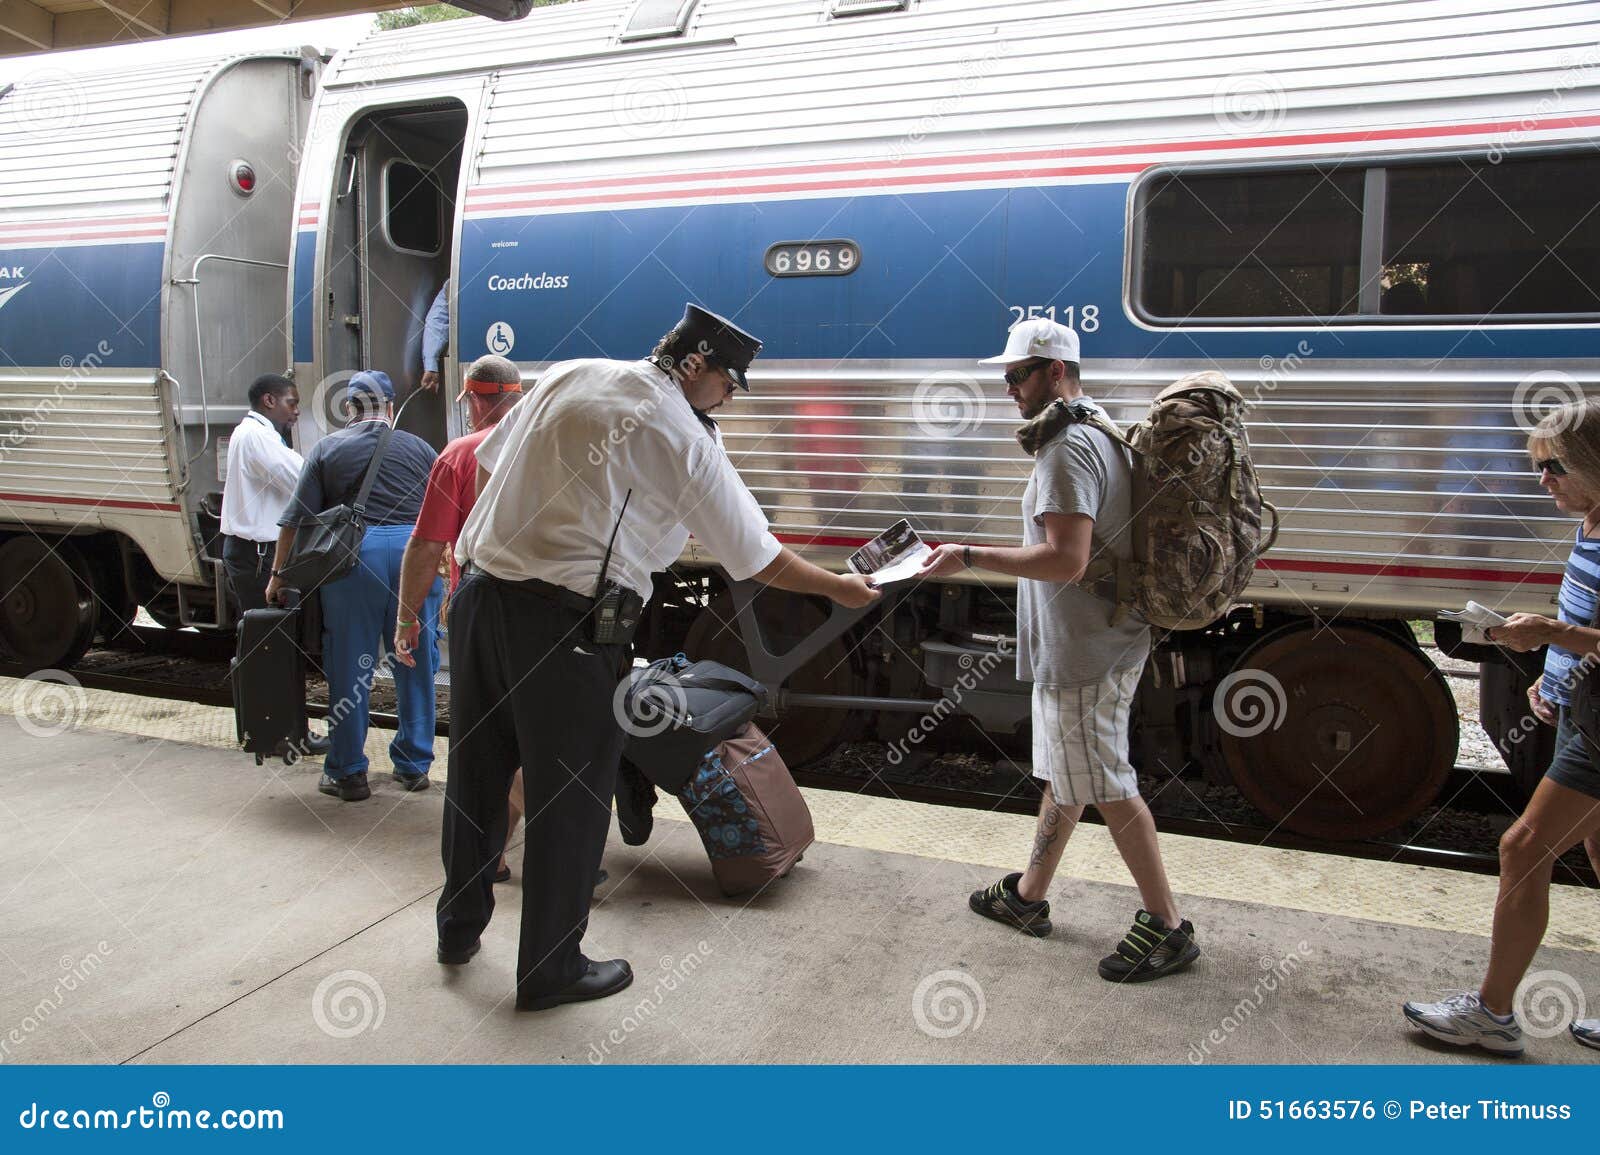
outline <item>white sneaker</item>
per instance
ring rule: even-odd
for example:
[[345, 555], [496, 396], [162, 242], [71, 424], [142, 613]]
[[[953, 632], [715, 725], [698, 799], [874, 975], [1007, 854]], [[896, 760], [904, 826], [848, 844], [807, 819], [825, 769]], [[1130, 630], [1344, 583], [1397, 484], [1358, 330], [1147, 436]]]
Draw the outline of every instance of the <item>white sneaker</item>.
[[1513, 1015], [1504, 1020], [1491, 1014], [1481, 1003], [1477, 994], [1470, 992], [1458, 992], [1448, 996], [1441, 1002], [1431, 1004], [1408, 1002], [1403, 1005], [1403, 1012], [1409, 1021], [1434, 1038], [1458, 1046], [1478, 1046], [1495, 1054], [1513, 1057], [1523, 1055], [1523, 1031]]
[[1569, 1030], [1575, 1041], [1584, 1046], [1600, 1050], [1600, 1019], [1588, 1019], [1586, 1020], [1575, 1020], [1569, 1025]]

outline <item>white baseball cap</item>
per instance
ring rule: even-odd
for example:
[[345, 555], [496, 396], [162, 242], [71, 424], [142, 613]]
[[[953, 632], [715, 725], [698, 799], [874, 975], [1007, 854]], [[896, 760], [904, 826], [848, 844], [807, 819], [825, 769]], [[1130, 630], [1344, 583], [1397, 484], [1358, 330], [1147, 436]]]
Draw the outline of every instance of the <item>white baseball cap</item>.
[[1010, 328], [1005, 350], [1002, 354], [981, 360], [980, 364], [1006, 364], [1037, 357], [1076, 363], [1080, 360], [1079, 338], [1072, 328], [1045, 317], [1021, 320]]

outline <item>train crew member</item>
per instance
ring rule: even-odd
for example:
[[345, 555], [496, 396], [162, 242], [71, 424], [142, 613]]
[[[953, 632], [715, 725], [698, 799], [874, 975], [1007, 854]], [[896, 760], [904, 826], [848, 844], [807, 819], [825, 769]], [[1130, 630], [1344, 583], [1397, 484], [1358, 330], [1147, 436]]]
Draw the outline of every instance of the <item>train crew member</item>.
[[292, 380], [274, 373], [259, 376], [248, 389], [249, 410], [229, 438], [220, 528], [224, 535], [223, 560], [229, 583], [241, 612], [265, 607], [274, 547], [279, 535], [279, 518], [293, 495], [303, 464], [301, 456], [284, 442], [284, 434], [298, 417], [299, 394]]
[[[398, 615], [393, 646], [398, 661], [409, 666], [415, 663], [414, 651], [421, 626], [421, 614], [427, 592], [437, 575], [441, 555], [448, 557], [451, 596], [459, 584], [459, 570], [452, 551], [476, 499], [477, 467], [475, 451], [498, 422], [508, 414], [522, 395], [521, 373], [515, 364], [502, 356], [486, 355], [471, 364], [456, 402], [467, 401], [471, 432], [447, 444], [432, 467], [420, 513], [402, 559]], [[523, 810], [523, 786], [520, 768], [513, 778], [508, 800], [507, 832], [515, 831]], [[495, 882], [509, 881], [510, 873], [502, 852], [495, 875]]]
[[1017, 437], [1035, 463], [1023, 498], [1024, 544], [1020, 547], [940, 545], [924, 565], [922, 577], [980, 568], [1018, 577], [1017, 677], [1032, 682], [1033, 774], [1047, 782], [1028, 866], [971, 895], [970, 909], [1039, 938], [1051, 933], [1047, 892], [1069, 838], [1087, 804], [1097, 806], [1145, 903], [1123, 940], [1098, 966], [1102, 978], [1120, 983], [1154, 979], [1186, 967], [1200, 955], [1191, 923], [1182, 919], [1167, 879], [1152, 816], [1139, 793], [1136, 772], [1128, 760], [1128, 723], [1132, 702], [1151, 644], [1149, 628], [1135, 616], [1111, 623], [1111, 602], [1079, 584], [1092, 558], [1104, 550], [1119, 558], [1131, 558], [1132, 474], [1124, 449], [1102, 432], [1073, 419], [1069, 406], [1098, 406], [1081, 390], [1078, 334], [1046, 317], [1022, 321], [1011, 329], [1004, 353], [983, 362], [1004, 364], [1007, 390], [1026, 422]]
[[[423, 439], [396, 429], [387, 444], [365, 509], [367, 525], [358, 564], [351, 573], [322, 587], [323, 661], [329, 685], [330, 748], [318, 790], [349, 802], [370, 797], [365, 751], [370, 690], [383, 644], [395, 631], [401, 558], [420, 509], [435, 452]], [[377, 445], [382, 427], [392, 422], [394, 389], [387, 373], [370, 371], [354, 374], [347, 387], [351, 424], [319, 441], [308, 454], [293, 500], [281, 518], [274, 577], [266, 593], [274, 601], [283, 585], [276, 572], [287, 562], [296, 526], [323, 511], [354, 500]], [[421, 624], [414, 652], [422, 660], [393, 670], [400, 727], [389, 748], [395, 779], [408, 792], [428, 788], [435, 726], [434, 681], [438, 665], [436, 630], [443, 583], [436, 578], [421, 609]]]
[[[1600, 676], [1600, 630], [1592, 629], [1600, 580], [1600, 399], [1563, 404], [1545, 415], [1529, 434], [1528, 448], [1535, 472], [1561, 512], [1581, 519], [1558, 594], [1558, 618], [1521, 612], [1488, 631], [1489, 640], [1519, 653], [1547, 646], [1543, 676], [1527, 691], [1532, 712], [1539, 721], [1557, 727], [1555, 751], [1550, 765], [1520, 817], [1504, 832], [1499, 845], [1501, 871], [1486, 975], [1476, 992], [1458, 992], [1437, 1003], [1404, 1003], [1405, 1018], [1431, 1036], [1456, 1046], [1477, 1046], [1499, 1055], [1521, 1056], [1524, 1036], [1513, 1006], [1517, 990], [1543, 938], [1549, 916], [1549, 894], [1555, 862], [1581, 841], [1595, 870], [1600, 869], [1600, 753], [1576, 728], [1570, 710], [1574, 691], [1583, 678]], [[1576, 1042], [1600, 1050], [1600, 1018], [1573, 1021], [1568, 1028]]]
[[523, 768], [528, 799], [516, 1007], [527, 1011], [614, 994], [633, 980], [625, 960], [591, 961], [580, 950], [611, 814], [610, 804], [624, 737], [612, 701], [632, 651], [626, 639], [610, 642], [595, 600], [607, 544], [615, 534], [605, 580], [620, 587], [603, 604], [623, 598], [638, 606], [652, 593], [651, 574], [677, 559], [691, 532], [737, 580], [749, 578], [859, 608], [879, 597], [862, 576], [830, 574], [781, 547], [717, 439], [708, 413], [728, 401], [760, 347], [753, 336], [693, 304], [645, 361], [580, 360], [558, 364], [477, 449], [481, 495], [462, 532], [456, 555], [466, 574], [452, 606], [452, 702], [450, 760], [442, 843], [446, 883], [438, 905], [439, 962], [465, 964], [475, 953], [494, 906], [491, 880], [496, 831], [504, 830], [507, 788], [516, 766]]
[[423, 370], [419, 387], [431, 391], [437, 390], [441, 379], [444, 353], [448, 346], [450, 322], [449, 294], [451, 283], [450, 279], [446, 279], [433, 301], [424, 321], [422, 341], [422, 364]]

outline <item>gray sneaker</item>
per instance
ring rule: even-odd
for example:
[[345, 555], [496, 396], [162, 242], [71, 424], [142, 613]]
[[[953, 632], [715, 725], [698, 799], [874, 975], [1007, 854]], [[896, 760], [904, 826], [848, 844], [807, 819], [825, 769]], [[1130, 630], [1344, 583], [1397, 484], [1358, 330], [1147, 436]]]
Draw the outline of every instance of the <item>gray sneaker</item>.
[[1588, 1019], [1586, 1020], [1574, 1020], [1569, 1027], [1569, 1031], [1575, 1041], [1584, 1046], [1595, 1049], [1600, 1049], [1600, 1019]]
[[1477, 1046], [1497, 1055], [1515, 1057], [1523, 1055], [1523, 1032], [1514, 1015], [1502, 1018], [1493, 1014], [1482, 1005], [1477, 994], [1472, 992], [1457, 992], [1447, 996], [1443, 1001], [1431, 1004], [1408, 1002], [1403, 1005], [1403, 1012], [1409, 1021], [1435, 1039], [1458, 1046]]

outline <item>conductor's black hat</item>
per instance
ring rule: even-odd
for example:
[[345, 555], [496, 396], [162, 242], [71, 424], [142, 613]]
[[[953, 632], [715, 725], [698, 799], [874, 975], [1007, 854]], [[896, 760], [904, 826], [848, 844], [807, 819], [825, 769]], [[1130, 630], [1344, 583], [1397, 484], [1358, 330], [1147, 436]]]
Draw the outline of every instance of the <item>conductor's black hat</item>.
[[762, 343], [752, 335], [720, 316], [691, 303], [686, 305], [684, 315], [675, 330], [684, 339], [683, 346], [699, 352], [727, 368], [740, 387], [749, 390], [746, 372], [750, 364], [762, 349]]

